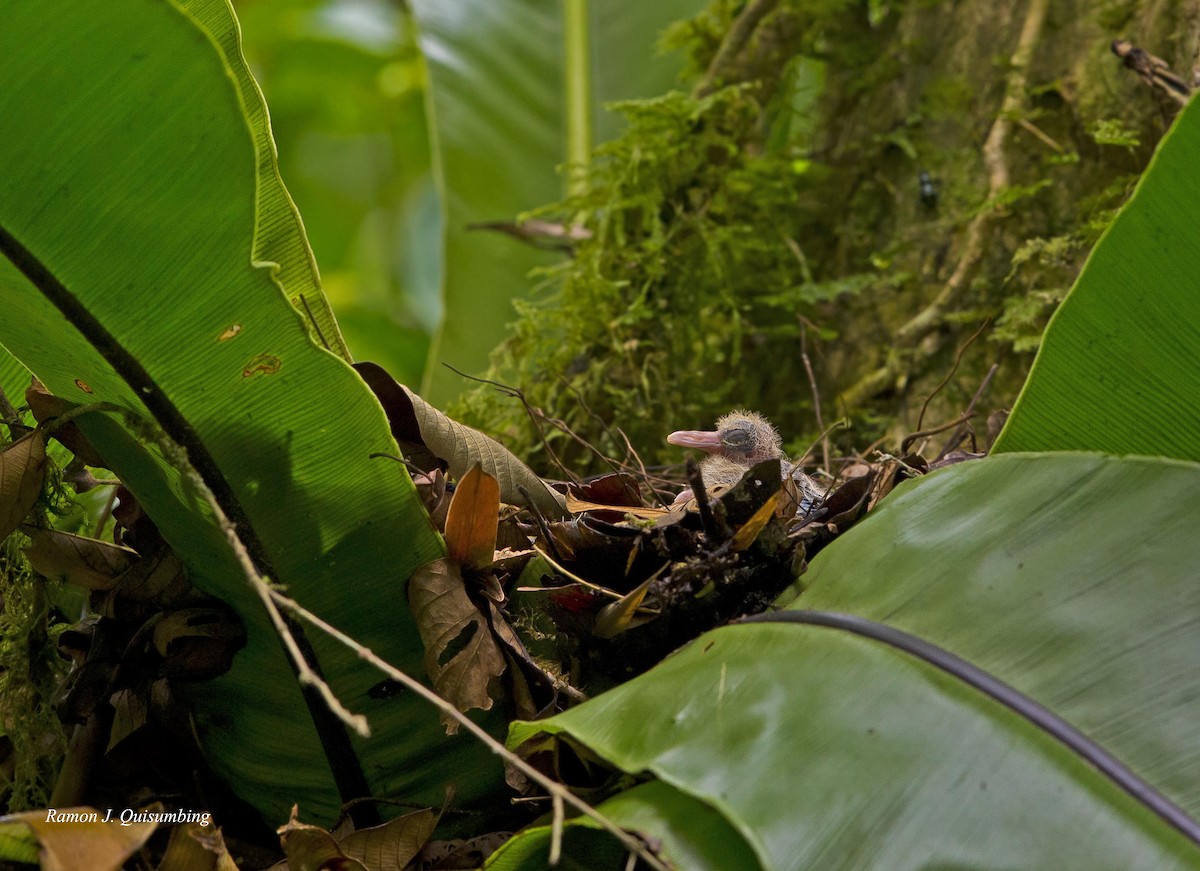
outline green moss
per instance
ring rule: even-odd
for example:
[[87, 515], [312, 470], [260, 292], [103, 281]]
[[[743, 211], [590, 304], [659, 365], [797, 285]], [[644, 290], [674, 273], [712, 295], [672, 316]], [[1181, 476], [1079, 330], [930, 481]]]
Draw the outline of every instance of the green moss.
[[52, 709], [52, 697], [66, 670], [58, 655], [55, 642], [61, 626], [51, 626], [43, 580], [33, 574], [19, 548], [24, 537], [13, 534], [0, 547], [0, 598], [3, 602], [3, 611], [0, 615], [0, 724], [11, 755], [11, 775], [0, 787], [4, 805], [9, 812], [47, 806], [54, 779], [66, 745], [60, 722]]

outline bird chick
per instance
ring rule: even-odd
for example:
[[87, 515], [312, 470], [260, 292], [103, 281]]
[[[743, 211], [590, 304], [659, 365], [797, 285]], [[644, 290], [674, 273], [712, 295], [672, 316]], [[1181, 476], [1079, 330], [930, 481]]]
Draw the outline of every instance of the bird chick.
[[768, 459], [783, 459], [782, 443], [776, 428], [763, 416], [755, 412], [738, 410], [719, 418], [716, 431], [675, 431], [666, 438], [669, 444], [703, 450], [712, 455], [703, 461], [700, 468], [706, 486], [736, 483], [751, 466]]
[[[700, 470], [706, 488], [735, 485], [750, 467], [769, 459], [780, 459], [784, 480], [791, 478], [800, 497], [799, 513], [808, 513], [823, 496], [816, 484], [796, 465], [787, 460], [779, 433], [769, 420], [757, 412], [738, 410], [719, 418], [716, 431], [675, 431], [666, 438], [669, 444], [702, 450], [711, 454], [701, 463]], [[676, 498], [676, 504], [687, 501], [693, 495], [686, 490]]]

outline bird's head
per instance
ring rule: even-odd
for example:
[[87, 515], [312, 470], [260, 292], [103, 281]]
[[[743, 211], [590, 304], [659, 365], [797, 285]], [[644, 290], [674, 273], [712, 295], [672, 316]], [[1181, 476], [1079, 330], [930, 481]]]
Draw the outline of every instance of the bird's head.
[[774, 426], [762, 415], [751, 411], [738, 410], [719, 418], [716, 431], [679, 431], [671, 433], [667, 438], [667, 442], [674, 445], [699, 449], [717, 455], [746, 468], [767, 459], [780, 458], [784, 456], [780, 437]]

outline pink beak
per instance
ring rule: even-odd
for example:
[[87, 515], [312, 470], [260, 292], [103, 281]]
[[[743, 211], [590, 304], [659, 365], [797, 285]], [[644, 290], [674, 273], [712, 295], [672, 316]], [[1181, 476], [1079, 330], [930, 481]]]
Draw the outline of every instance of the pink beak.
[[712, 453], [720, 452], [723, 448], [719, 431], [676, 431], [666, 437], [667, 443], [678, 446], [698, 449]]

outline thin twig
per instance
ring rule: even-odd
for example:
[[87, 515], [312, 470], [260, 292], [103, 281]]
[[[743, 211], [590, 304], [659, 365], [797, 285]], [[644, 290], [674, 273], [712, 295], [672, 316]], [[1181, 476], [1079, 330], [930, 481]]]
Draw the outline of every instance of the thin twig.
[[546, 438], [538, 418], [545, 419], [544, 413], [535, 414], [535, 410], [526, 398], [521, 389], [492, 380], [467, 374], [447, 363], [442, 364], [459, 376], [478, 383], [491, 385], [504, 395], [518, 399], [521, 403], [534, 428], [538, 438], [550, 459], [559, 469], [567, 480], [575, 484], [579, 483], [577, 478], [572, 471], [565, 466]]
[[100, 514], [94, 529], [93, 538], [99, 538], [115, 506], [118, 491], [118, 487], [114, 486], [109, 493], [105, 504]]
[[[973, 415], [977, 404], [982, 397], [999, 368], [999, 364], [994, 362], [967, 406], [966, 413]], [[940, 460], [961, 441], [962, 435], [957, 431], [943, 447], [936, 459]], [[976, 447], [974, 440], [974, 434], [972, 429], [972, 448]]]
[[[937, 386], [924, 401], [917, 422], [917, 428], [920, 429], [923, 424], [923, 419], [929, 404], [940, 392], [954, 375], [960, 365], [965, 352], [991, 322], [990, 315], [957, 351], [953, 365], [951, 369]], [[905, 451], [902, 446], [902, 453]]]
[[807, 337], [809, 328], [813, 326], [809, 320], [801, 315], [797, 315], [801, 325], [800, 342], [800, 356], [807, 375], [813, 398], [814, 415], [818, 428], [822, 433], [820, 440], [822, 451], [822, 467], [828, 475], [829, 468], [830, 448], [826, 428], [823, 421], [821, 407], [821, 400], [817, 382], [813, 368], [807, 352]]
[[[901, 455], [907, 454], [908, 447], [919, 439], [952, 429], [969, 421], [975, 415], [975, 408], [999, 367], [999, 363], [992, 365], [964, 412], [952, 421], [930, 429], [913, 433], [907, 436], [901, 444]], [[946, 449], [939, 455], [939, 459], [946, 454]]]
[[[573, 583], [578, 584], [602, 595], [618, 600], [623, 599], [623, 594], [619, 593], [587, 580], [568, 570], [557, 561], [540, 548], [534, 545], [535, 552], [554, 568], [557, 572], [570, 579]], [[544, 588], [548, 590], [552, 588]]]
[[1016, 123], [1036, 138], [1061, 155], [1066, 150], [1059, 143], [1026, 118], [1017, 118]]
[[900, 451], [901, 455], [907, 455], [909, 446], [920, 439], [946, 431], [956, 427], [967, 421], [972, 417], [974, 412], [973, 411], [962, 414], [950, 421], [926, 430], [915, 432], [910, 434], [903, 440]]
[[546, 541], [548, 549], [561, 561], [562, 556], [551, 534], [548, 522], [536, 504], [527, 488], [522, 485], [518, 485], [518, 491], [526, 501], [526, 506], [534, 518], [541, 534]]
[[363, 738], [370, 738], [370, 728], [364, 715], [352, 713], [342, 705], [326, 682], [311, 668], [272, 598], [276, 592], [264, 577], [260, 575], [234, 527], [205, 483], [194, 473], [193, 485], [213, 511], [215, 520], [233, 551], [246, 580], [262, 602], [280, 639], [297, 669], [297, 679], [300, 684], [314, 687], [337, 718]]
[[[799, 457], [801, 461], [811, 453], [818, 443], [827, 442], [829, 433], [837, 429], [845, 428], [849, 426], [849, 420], [846, 418], [841, 418], [827, 426]], [[825, 476], [831, 480], [835, 478], [830, 469], [829, 460], [827, 457], [825, 468], [821, 470]]]
[[643, 843], [613, 823], [593, 807], [574, 795], [563, 785], [546, 776], [495, 739], [452, 704], [412, 677], [388, 663], [376, 654], [319, 617], [272, 588], [268, 593], [275, 602], [350, 649], [360, 658], [421, 697], [445, 716], [453, 719], [495, 754], [545, 790], [554, 799], [570, 805], [582, 814], [587, 816], [616, 838], [628, 849], [657, 871], [669, 871], [668, 866], [650, 852]]

